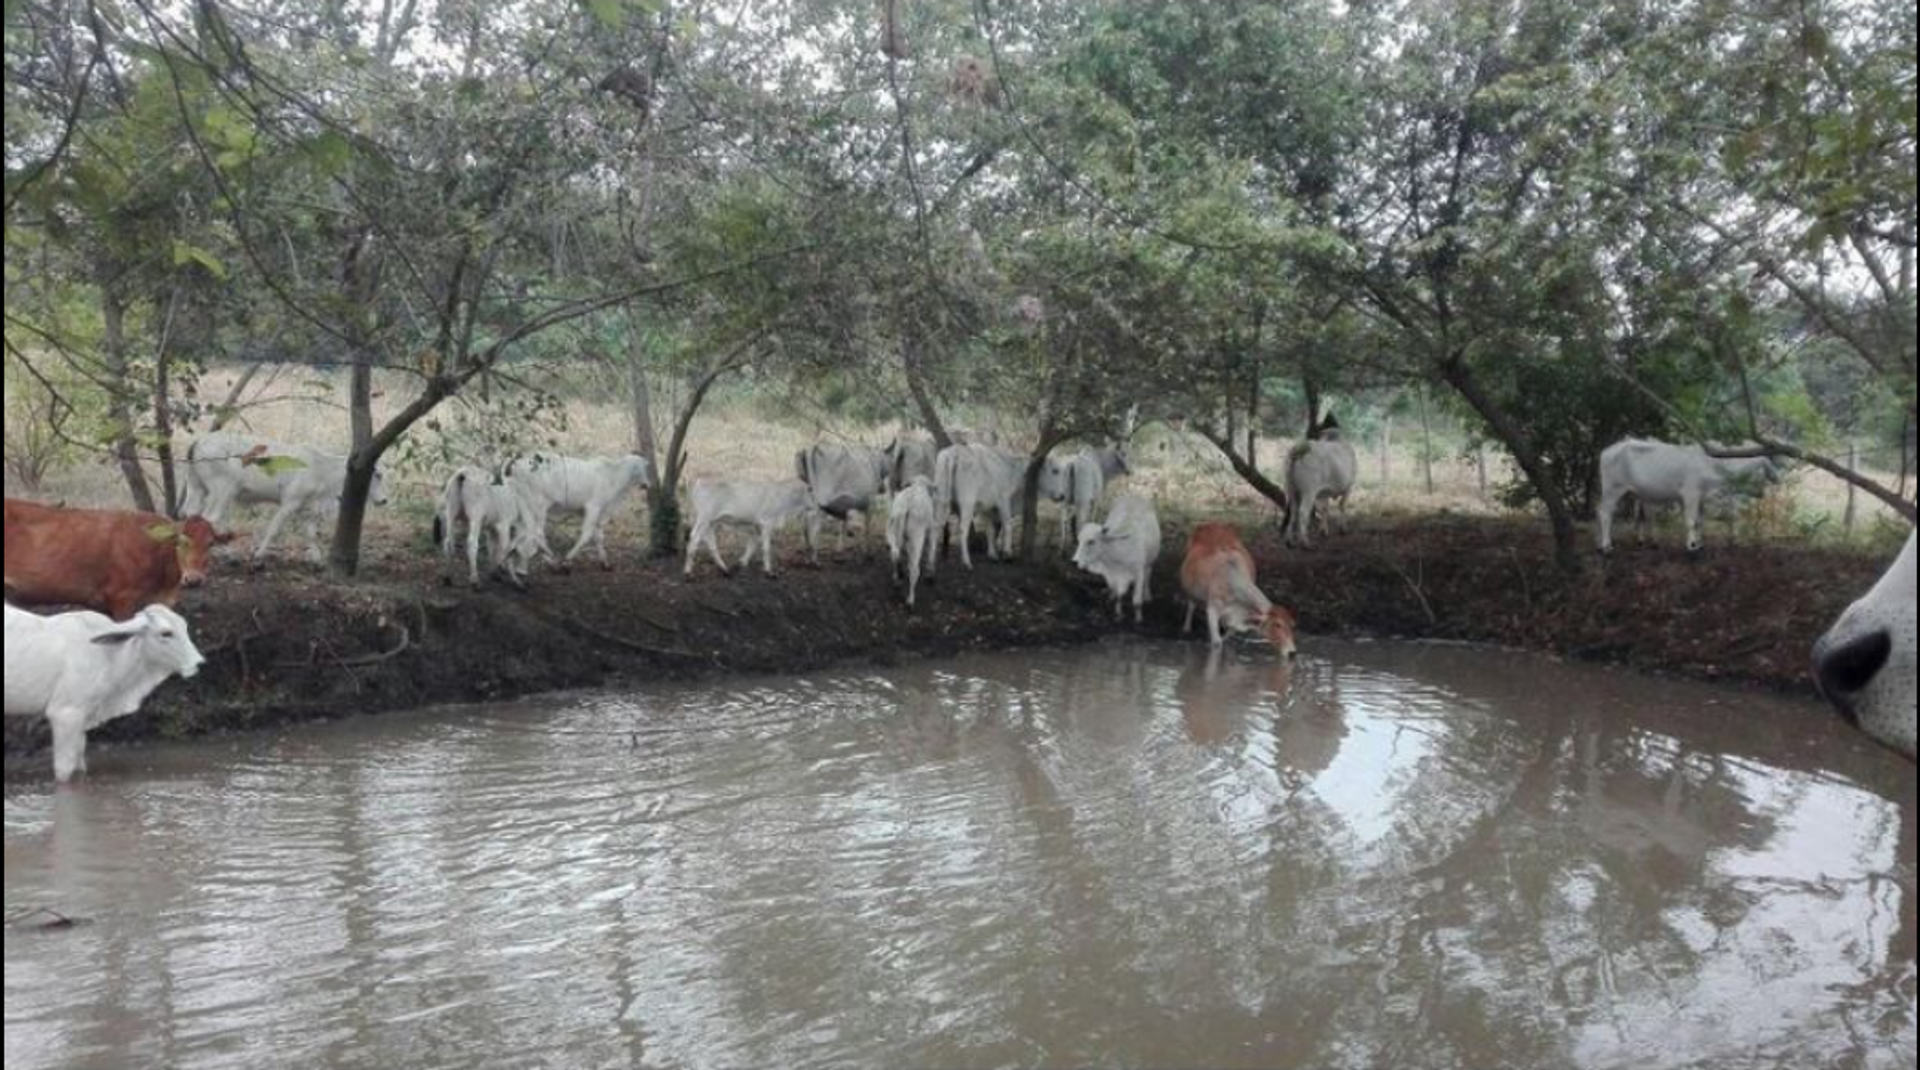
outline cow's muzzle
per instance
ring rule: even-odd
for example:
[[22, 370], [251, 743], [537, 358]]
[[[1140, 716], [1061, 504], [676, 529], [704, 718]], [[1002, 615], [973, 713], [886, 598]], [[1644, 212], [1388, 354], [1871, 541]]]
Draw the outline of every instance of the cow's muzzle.
[[1814, 674], [1821, 691], [1840, 711], [1849, 722], [1858, 724], [1857, 700], [1885, 667], [1892, 655], [1892, 637], [1887, 631], [1877, 630], [1843, 642], [1824, 640], [1814, 650]]

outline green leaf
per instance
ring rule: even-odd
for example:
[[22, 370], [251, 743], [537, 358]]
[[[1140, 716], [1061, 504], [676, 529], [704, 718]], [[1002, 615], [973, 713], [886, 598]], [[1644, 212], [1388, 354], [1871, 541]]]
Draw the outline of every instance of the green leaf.
[[589, 14], [604, 26], [610, 29], [620, 29], [624, 24], [628, 14], [626, 6], [621, 0], [582, 0], [583, 5]]
[[183, 539], [183, 535], [178, 525], [171, 523], [162, 523], [152, 525], [144, 529], [146, 535], [155, 542], [163, 544], [179, 545]]
[[247, 466], [257, 467], [271, 477], [277, 477], [302, 470], [308, 467], [307, 463], [298, 458], [284, 455], [262, 455], [256, 458], [247, 459], [242, 462]]
[[219, 279], [225, 281], [228, 277], [228, 271], [224, 263], [211, 252], [177, 239], [173, 243], [173, 262], [175, 266], [183, 266], [189, 263], [197, 264]]
[[347, 170], [352, 161], [353, 147], [350, 141], [338, 132], [329, 130], [308, 141], [305, 147], [308, 156], [323, 175], [330, 177], [339, 175]]

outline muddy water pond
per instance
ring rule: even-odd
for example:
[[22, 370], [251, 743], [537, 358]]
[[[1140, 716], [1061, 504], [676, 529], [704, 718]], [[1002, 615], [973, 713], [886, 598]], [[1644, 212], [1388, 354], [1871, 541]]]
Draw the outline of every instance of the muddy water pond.
[[[49, 1067], [1355, 1067], [1912, 1067], [1916, 1040], [1914, 770], [1848, 733], [1814, 704], [1464, 648], [1319, 643], [1288, 671], [1260, 651], [1128, 643], [785, 679], [656, 688], [352, 721], [284, 733], [96, 754], [92, 781], [57, 793], [37, 767], [11, 770], [5, 800], [5, 1057], [8, 1070]], [[45, 907], [75, 920], [49, 928]]]

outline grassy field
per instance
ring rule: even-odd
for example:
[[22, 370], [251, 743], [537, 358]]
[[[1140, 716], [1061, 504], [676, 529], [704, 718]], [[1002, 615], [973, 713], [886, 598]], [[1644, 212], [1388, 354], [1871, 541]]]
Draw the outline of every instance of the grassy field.
[[[391, 504], [371, 521], [375, 540], [421, 546], [440, 484], [455, 460], [493, 463], [514, 449], [549, 447], [580, 455], [625, 451], [633, 439], [628, 413], [611, 384], [602, 401], [575, 400], [525, 419], [490, 414], [481, 406], [456, 403], [415, 433], [387, 466]], [[1457, 450], [1437, 446], [1430, 491], [1417, 443], [1403, 429], [1384, 458], [1378, 441], [1355, 441], [1361, 456], [1360, 484], [1351, 504], [1356, 517], [1376, 521], [1413, 519], [1431, 515], [1486, 516], [1506, 512], [1496, 499], [1499, 486], [1513, 478], [1504, 461], [1491, 455], [1484, 469]], [[791, 474], [794, 453], [812, 441], [831, 440], [883, 445], [902, 428], [887, 425], [854, 426], [734, 397], [713, 402], [693, 427], [689, 443], [689, 478], [731, 474], [777, 479]], [[1133, 489], [1149, 494], [1170, 513], [1192, 516], [1229, 514], [1252, 521], [1271, 511], [1202, 438], [1156, 426], [1143, 431], [1134, 444]], [[1779, 492], [1740, 513], [1737, 537], [1858, 546], [1877, 553], [1889, 549], [1904, 531], [1891, 512], [1864, 494], [1858, 498], [1854, 535], [1843, 533], [1848, 491], [1839, 479], [1808, 469], [1794, 472]], [[342, 381], [302, 369], [288, 369], [270, 382], [248, 406], [237, 425], [262, 436], [344, 450], [348, 436]], [[78, 505], [121, 505], [127, 497], [118, 469], [95, 457], [60, 466], [39, 489], [23, 488], [9, 471], [6, 492]], [[1261, 466], [1269, 473], [1282, 473], [1290, 441], [1275, 439], [1261, 444]], [[637, 511], [628, 507], [616, 521], [610, 537], [622, 541], [643, 537]], [[409, 397], [406, 382], [382, 383], [375, 407], [382, 414]], [[203, 398], [223, 397], [235, 373], [219, 370], [200, 386]], [[1710, 539], [1725, 539], [1728, 528], [1718, 521], [1709, 528]], [[1669, 534], [1677, 521], [1669, 516], [1663, 523]], [[183, 452], [189, 436], [182, 432], [177, 441]], [[669, 416], [657, 416], [664, 436]]]

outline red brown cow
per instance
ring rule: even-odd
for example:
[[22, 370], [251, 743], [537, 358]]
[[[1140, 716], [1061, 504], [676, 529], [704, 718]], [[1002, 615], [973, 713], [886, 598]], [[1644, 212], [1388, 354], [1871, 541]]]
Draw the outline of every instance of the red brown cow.
[[205, 583], [211, 547], [230, 541], [231, 535], [218, 535], [207, 520], [197, 517], [177, 522], [154, 513], [59, 508], [7, 497], [4, 504], [4, 577], [7, 600], [26, 605], [74, 605], [98, 611], [123, 622], [151, 604], [175, 605], [181, 587], [197, 587]]
[[1296, 654], [1295, 616], [1288, 608], [1274, 605], [1255, 583], [1255, 563], [1233, 528], [1225, 524], [1211, 523], [1198, 526], [1190, 536], [1188, 550], [1181, 572], [1181, 582], [1189, 602], [1185, 628], [1191, 632], [1195, 611], [1205, 605], [1211, 642], [1217, 647], [1224, 642], [1223, 627], [1230, 632], [1258, 631], [1286, 657]]

